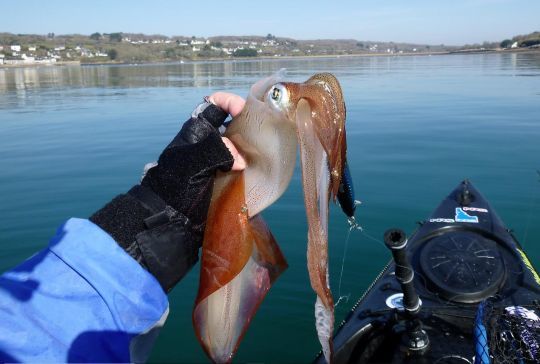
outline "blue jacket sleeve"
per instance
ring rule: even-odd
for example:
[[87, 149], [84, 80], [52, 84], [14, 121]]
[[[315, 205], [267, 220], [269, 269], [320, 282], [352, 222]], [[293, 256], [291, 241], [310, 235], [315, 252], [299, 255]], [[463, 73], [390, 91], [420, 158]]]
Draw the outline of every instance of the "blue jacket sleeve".
[[70, 219], [58, 229], [56, 236], [51, 240], [48, 247], [0, 277], [0, 362], [10, 361], [33, 362], [142, 362], [147, 360], [154, 340], [168, 313], [168, 303], [166, 295], [155, 278], [124, 252], [108, 234], [89, 221], [81, 219]]

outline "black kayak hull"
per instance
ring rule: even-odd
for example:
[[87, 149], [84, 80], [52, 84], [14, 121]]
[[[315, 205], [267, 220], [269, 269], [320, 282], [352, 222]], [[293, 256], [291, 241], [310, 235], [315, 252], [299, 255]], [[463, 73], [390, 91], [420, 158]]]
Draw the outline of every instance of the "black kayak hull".
[[[489, 298], [496, 299], [499, 305], [525, 306], [538, 305], [540, 298], [540, 278], [518, 242], [507, 228], [487, 201], [469, 181], [464, 181], [448, 196], [408, 240], [406, 250], [415, 274], [414, 285], [422, 304], [418, 315], [429, 338], [429, 349], [422, 355], [413, 355], [403, 350], [403, 313], [401, 289], [395, 277], [395, 262], [391, 260], [359, 300], [339, 327], [334, 337], [334, 363], [472, 363], [475, 354], [474, 337], [474, 320], [479, 303]], [[325, 363], [324, 358], [320, 354], [314, 362]]]

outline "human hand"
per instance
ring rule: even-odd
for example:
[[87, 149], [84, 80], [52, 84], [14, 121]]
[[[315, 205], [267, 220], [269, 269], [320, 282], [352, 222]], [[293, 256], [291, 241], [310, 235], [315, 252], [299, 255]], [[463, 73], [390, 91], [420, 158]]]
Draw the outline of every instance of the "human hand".
[[229, 113], [233, 118], [241, 112], [245, 104], [245, 100], [237, 95], [225, 92], [217, 92], [205, 98], [206, 102], [198, 105], [193, 112], [190, 119], [184, 123], [180, 131], [160, 155], [157, 165], [147, 171], [141, 184], [150, 188], [155, 192], [168, 204], [180, 212], [191, 218], [192, 222], [197, 225], [206, 220], [206, 212], [212, 188], [214, 175], [217, 170], [226, 171], [232, 170], [240, 171], [246, 168], [246, 162], [232, 142], [227, 138], [220, 135], [218, 131]]
[[139, 186], [134, 186], [127, 194], [119, 195], [89, 218], [112, 236], [122, 248], [158, 279], [166, 293], [184, 276], [198, 259], [198, 250], [202, 242], [213, 186], [216, 171], [244, 170], [246, 162], [230, 140], [221, 136], [218, 130], [223, 124], [228, 114], [235, 116], [239, 114], [245, 105], [245, 101], [237, 95], [221, 92], [213, 94], [197, 107], [178, 133], [161, 154], [157, 163], [147, 170]]

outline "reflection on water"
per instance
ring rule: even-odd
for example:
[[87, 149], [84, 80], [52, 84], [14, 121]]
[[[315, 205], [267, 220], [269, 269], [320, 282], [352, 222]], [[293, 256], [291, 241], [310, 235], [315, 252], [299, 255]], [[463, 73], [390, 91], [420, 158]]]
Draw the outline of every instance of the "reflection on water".
[[[123, 87], [131, 88], [144, 87], [210, 87], [233, 88], [250, 84], [262, 76], [273, 72], [281, 68], [287, 68], [291, 76], [307, 74], [305, 70], [331, 70], [339, 76], [375, 71], [379, 73], [399, 73], [403, 68], [424, 72], [431, 68], [435, 71], [441, 62], [429, 60], [442, 57], [404, 57], [391, 56], [387, 57], [321, 58], [271, 60], [222, 61], [192, 62], [180, 64], [129, 65], [107, 66], [51, 66], [16, 68], [0, 68], [0, 108], [7, 108], [23, 104], [37, 89], [96, 88]], [[459, 55], [443, 56], [455, 58], [450, 62], [457, 68], [482, 67], [491, 72], [528, 75], [526, 70], [537, 70], [540, 65], [540, 57], [538, 53], [510, 53], [497, 55]]]
[[[227, 86], [235, 81], [230, 76], [255, 77], [272, 72], [280, 68], [286, 68], [294, 71], [301, 70], [334, 68], [341, 66], [352, 70], [367, 69], [387, 69], [398, 70], [401, 61], [409, 67], [416, 65], [423, 67], [430, 65], [425, 56], [409, 57], [387, 56], [389, 57], [319, 58], [271, 60], [221, 61], [193, 62], [169, 64], [98, 66], [49, 66], [17, 68], [0, 68], [0, 92], [6, 93], [15, 90], [55, 87], [163, 87], [190, 87]], [[507, 53], [509, 54], [468, 56], [460, 55], [442, 56], [459, 58], [459, 62], [454, 62], [458, 67], [477, 66], [489, 66], [490, 70], [499, 71], [510, 71], [536, 69], [540, 66], [540, 55], [532, 53]]]
[[59, 67], [53, 66], [47, 67], [0, 69], [0, 92], [6, 93], [15, 90], [29, 90], [38, 88], [71, 87], [192, 87], [227, 86], [234, 82], [232, 75], [248, 76], [254, 72], [258, 75], [263, 74], [268, 74], [276, 69], [275, 63], [264, 61], [229, 61], [225, 62], [196, 62], [180, 64], [136, 65], [104, 66], [73, 66]]

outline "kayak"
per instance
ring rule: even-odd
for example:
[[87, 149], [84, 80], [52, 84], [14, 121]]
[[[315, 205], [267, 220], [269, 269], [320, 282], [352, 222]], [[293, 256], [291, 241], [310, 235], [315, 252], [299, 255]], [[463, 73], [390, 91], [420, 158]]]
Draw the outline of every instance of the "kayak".
[[[465, 180], [455, 188], [408, 239], [400, 229], [391, 229], [385, 233], [385, 243], [394, 256], [354, 306], [334, 335], [334, 363], [480, 363], [484, 364], [502, 362], [531, 363], [540, 362], [540, 278], [519, 243], [486, 200], [469, 181]], [[325, 363], [324, 357], [320, 353], [314, 362]]]

